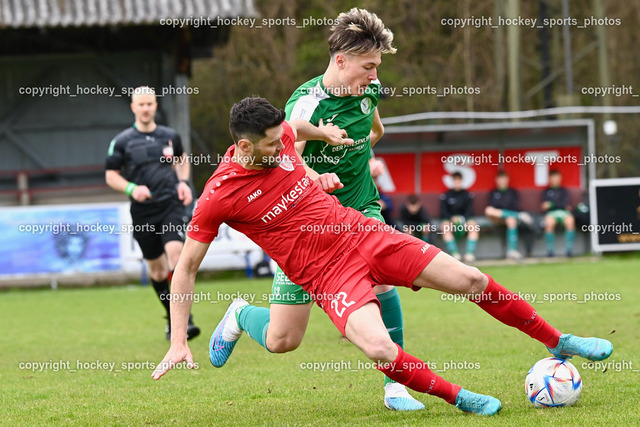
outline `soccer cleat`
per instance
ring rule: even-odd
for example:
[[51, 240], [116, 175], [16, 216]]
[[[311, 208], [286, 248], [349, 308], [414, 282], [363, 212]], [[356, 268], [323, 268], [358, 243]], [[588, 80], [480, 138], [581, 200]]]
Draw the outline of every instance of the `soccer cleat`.
[[586, 338], [574, 336], [570, 334], [564, 334], [560, 336], [558, 345], [554, 349], [547, 348], [554, 356], [564, 359], [568, 359], [575, 355], [580, 356], [592, 361], [598, 361], [606, 359], [611, 355], [613, 348], [612, 343], [608, 340], [592, 337]]
[[211, 337], [209, 347], [209, 357], [213, 366], [218, 367], [222, 367], [226, 362], [230, 356], [237, 342], [241, 336], [243, 331], [239, 326], [237, 321], [236, 314], [237, 310], [248, 305], [248, 302], [242, 299], [234, 299], [227, 309], [224, 316], [214, 331]]
[[[192, 314], [189, 317], [187, 328], [187, 340], [191, 340], [193, 338], [197, 337], [200, 333], [200, 328], [196, 326], [193, 322]], [[171, 340], [171, 326], [169, 321], [165, 328], [165, 335], [167, 340]]]
[[459, 252], [454, 252], [451, 256], [457, 260], [460, 261], [462, 260], [462, 258]]
[[407, 391], [404, 385], [397, 383], [389, 383], [385, 385], [385, 393], [384, 404], [387, 409], [399, 411], [408, 411], [421, 410], [425, 408], [424, 404], [411, 396]]
[[502, 407], [501, 402], [497, 399], [491, 396], [483, 395], [471, 392], [464, 389], [461, 389], [455, 399], [455, 406], [459, 409], [465, 412], [486, 416], [490, 416], [494, 415], [500, 411]]
[[187, 329], [187, 340], [190, 340], [196, 337], [200, 334], [200, 328], [196, 326], [193, 322], [193, 318], [191, 314], [189, 317]]

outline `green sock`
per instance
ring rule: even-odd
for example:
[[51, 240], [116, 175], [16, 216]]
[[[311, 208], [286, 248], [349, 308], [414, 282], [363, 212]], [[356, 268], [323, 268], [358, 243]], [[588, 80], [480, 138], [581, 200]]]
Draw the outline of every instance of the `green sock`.
[[[378, 300], [380, 301], [382, 318], [385, 325], [393, 342], [403, 348], [404, 344], [403, 339], [403, 324], [402, 309], [399, 294], [395, 287], [391, 290], [377, 295]], [[393, 383], [393, 380], [385, 376], [384, 384]]]
[[566, 230], [565, 235], [566, 242], [565, 243], [567, 252], [571, 252], [573, 248], [573, 244], [575, 236], [575, 230]]
[[512, 210], [508, 210], [504, 209], [502, 211], [501, 218], [513, 217], [516, 218], [518, 217], [518, 212]]
[[270, 309], [263, 307], [258, 307], [247, 305], [241, 310], [239, 315], [237, 315], [237, 321], [240, 328], [246, 332], [249, 336], [251, 338], [266, 349], [269, 350], [266, 345], [266, 336], [268, 327], [270, 320]]
[[473, 254], [475, 250], [477, 244], [477, 240], [467, 239], [466, 248], [466, 253], [469, 254]]
[[507, 247], [509, 251], [512, 251], [517, 249], [518, 236], [518, 229], [516, 228], [507, 228], [506, 234], [507, 242]]
[[455, 239], [451, 239], [453, 240], [445, 241], [447, 249], [451, 255], [458, 253], [458, 250], [457, 245]]
[[548, 252], [553, 252], [554, 250], [554, 233], [552, 232], [545, 232], [545, 236], [546, 244]]

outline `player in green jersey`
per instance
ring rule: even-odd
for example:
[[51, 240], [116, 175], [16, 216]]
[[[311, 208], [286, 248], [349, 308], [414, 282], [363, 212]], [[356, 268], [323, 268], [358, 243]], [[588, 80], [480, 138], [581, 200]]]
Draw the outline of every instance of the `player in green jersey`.
[[[329, 38], [330, 63], [325, 73], [300, 86], [293, 94], [285, 106], [286, 120], [304, 119], [317, 126], [321, 123], [332, 123], [345, 130], [355, 144], [331, 146], [322, 141], [308, 141], [296, 142], [296, 149], [305, 163], [308, 176], [317, 182], [323, 190], [336, 196], [343, 205], [358, 210], [368, 217], [384, 221], [380, 212], [379, 195], [370, 172], [371, 149], [382, 136], [384, 130], [377, 109], [381, 85], [377, 78], [377, 70], [383, 53], [395, 53], [396, 49], [392, 46], [393, 34], [376, 15], [365, 10], [355, 8], [339, 15]], [[308, 324], [312, 301], [310, 295], [299, 286], [290, 281], [279, 267], [275, 274], [270, 302], [271, 309], [252, 306], [243, 301], [237, 301], [236, 317], [239, 327], [270, 352], [282, 353], [294, 350], [300, 345]], [[394, 286], [379, 284], [373, 288], [378, 298], [384, 323], [393, 341], [403, 347], [403, 322], [399, 294]], [[385, 407], [395, 410], [413, 410], [424, 409], [424, 405], [409, 394], [404, 386], [385, 377]]]

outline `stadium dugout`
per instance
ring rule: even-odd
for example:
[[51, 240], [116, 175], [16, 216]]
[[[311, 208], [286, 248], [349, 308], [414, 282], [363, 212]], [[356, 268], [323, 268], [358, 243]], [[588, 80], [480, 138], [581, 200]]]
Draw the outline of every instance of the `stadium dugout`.
[[[593, 119], [574, 119], [570, 120], [552, 120], [434, 125], [386, 125], [384, 136], [374, 149], [376, 156], [385, 162], [391, 176], [382, 179], [382, 188], [390, 195], [397, 214], [409, 194], [417, 194], [439, 231], [440, 195], [447, 190], [451, 174], [458, 170], [463, 176], [463, 186], [474, 195], [473, 214], [481, 229], [476, 255], [479, 259], [504, 258], [506, 251], [504, 227], [495, 225], [484, 216], [484, 210], [487, 205], [489, 193], [495, 186], [495, 175], [502, 169], [510, 175], [510, 186], [519, 191], [521, 209], [532, 214], [534, 218], [533, 231], [539, 235], [534, 235], [530, 247], [526, 247], [527, 240], [521, 237], [519, 251], [534, 257], [547, 255], [540, 223], [542, 219], [541, 191], [548, 186], [548, 174], [551, 169], [558, 169], [563, 175], [563, 185], [569, 190], [572, 207], [587, 201], [588, 176], [595, 176], [595, 165], [588, 163], [589, 156], [594, 152]], [[588, 235], [578, 230], [573, 255], [581, 255], [590, 251]], [[563, 253], [561, 246], [563, 239], [556, 239], [556, 253]], [[435, 243], [443, 247], [441, 235], [436, 234]]]
[[253, 16], [257, 14], [252, 0], [233, 1], [215, 0], [208, 1], [186, 0], [180, 2], [131, 0], [0, 0], [0, 145], [3, 155], [0, 159], [0, 204], [4, 205], [126, 200], [124, 196], [111, 191], [104, 182], [104, 160], [109, 141], [121, 130], [131, 125], [130, 93], [137, 86], [146, 85], [155, 87], [160, 97], [157, 121], [178, 130], [186, 150], [190, 152], [190, 128], [188, 96], [195, 89], [189, 87], [192, 59], [212, 55], [214, 45], [227, 43], [230, 30], [224, 18]]

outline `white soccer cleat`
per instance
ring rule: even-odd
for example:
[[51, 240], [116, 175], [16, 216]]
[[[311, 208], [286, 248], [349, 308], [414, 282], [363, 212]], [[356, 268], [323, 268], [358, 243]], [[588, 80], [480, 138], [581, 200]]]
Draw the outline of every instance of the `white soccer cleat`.
[[385, 385], [385, 394], [384, 403], [386, 408], [390, 410], [403, 411], [408, 411], [421, 410], [425, 408], [424, 404], [411, 396], [407, 391], [404, 385], [395, 382], [393, 383], [389, 383]]

